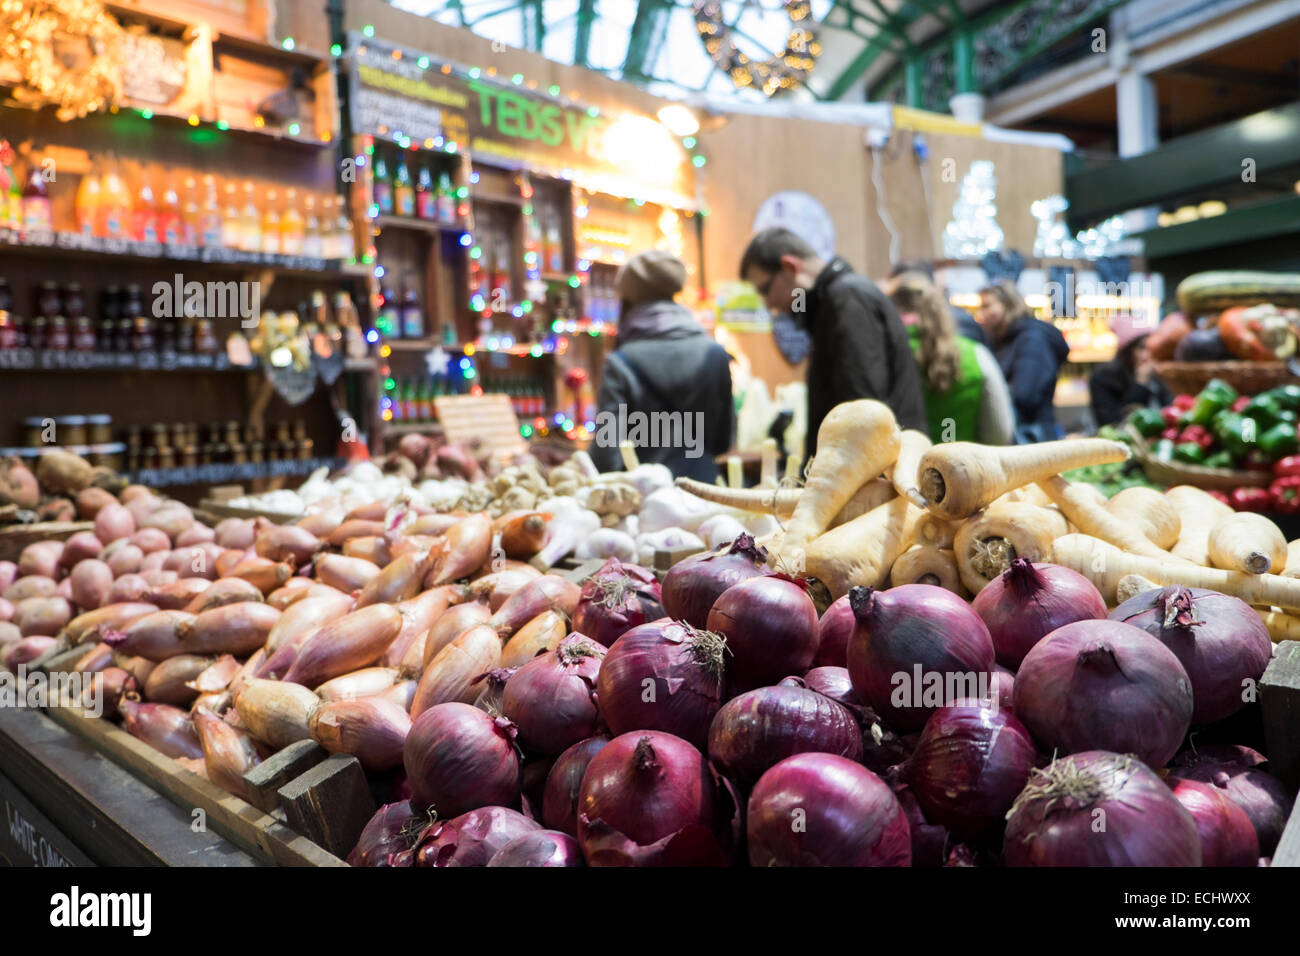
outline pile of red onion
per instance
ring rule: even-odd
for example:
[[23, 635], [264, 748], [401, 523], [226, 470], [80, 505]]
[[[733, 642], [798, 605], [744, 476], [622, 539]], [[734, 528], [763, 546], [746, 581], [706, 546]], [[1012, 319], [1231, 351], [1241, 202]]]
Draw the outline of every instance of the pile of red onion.
[[717, 599], [729, 588], [745, 580], [770, 573], [766, 568], [767, 552], [756, 544], [750, 534], [741, 534], [730, 544], [710, 553], [688, 557], [672, 567], [665, 576], [662, 589], [662, 604], [669, 616], [699, 629], [706, 629], [709, 613]]
[[981, 590], [972, 601], [972, 607], [986, 625], [993, 643], [998, 663], [1015, 670], [1031, 648], [1050, 632], [1075, 621], [1106, 618], [1107, 614], [1106, 602], [1091, 581], [1071, 569], [1045, 563], [1031, 563], [1022, 558], [1014, 558], [1008, 568]]
[[660, 585], [653, 572], [637, 565], [620, 562], [617, 558], [611, 558], [584, 584], [573, 619], [573, 629], [607, 648], [612, 646], [622, 634], [634, 627], [665, 616]]
[[717, 598], [707, 617], [707, 630], [724, 636], [729, 653], [728, 678], [732, 694], [779, 681], [786, 674], [801, 674], [810, 667], [818, 647], [818, 620], [816, 607], [805, 585], [784, 575], [763, 575], [734, 585]]

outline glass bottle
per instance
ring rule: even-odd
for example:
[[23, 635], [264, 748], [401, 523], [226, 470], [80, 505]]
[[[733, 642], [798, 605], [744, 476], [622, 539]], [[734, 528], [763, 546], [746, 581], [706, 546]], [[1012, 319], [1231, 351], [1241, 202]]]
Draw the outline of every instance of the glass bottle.
[[415, 196], [411, 178], [404, 154], [399, 153], [395, 172], [393, 190], [395, 211], [398, 216], [410, 218], [415, 216]]
[[200, 207], [197, 190], [197, 184], [194, 176], [187, 176], [184, 181], [184, 195], [182, 211], [184, 227], [184, 242], [189, 245], [201, 245], [203, 240], [200, 218]]
[[96, 171], [96, 167], [93, 163], [82, 177], [76, 196], [75, 203], [78, 230], [83, 237], [91, 237], [99, 234], [99, 226], [98, 222], [101, 187], [100, 178]]
[[451, 181], [448, 173], [444, 170], [439, 177], [436, 201], [436, 220], [443, 224], [450, 225], [456, 223], [456, 199]]
[[400, 318], [398, 312], [398, 304], [394, 293], [391, 287], [382, 287], [380, 294], [383, 301], [378, 310], [375, 323], [376, 329], [386, 338], [400, 338]]
[[207, 247], [217, 247], [222, 245], [223, 234], [222, 219], [215, 178], [212, 174], [205, 174], [202, 179], [203, 197], [199, 220], [201, 244]]
[[4, 224], [8, 229], [15, 231], [21, 230], [23, 221], [22, 204], [22, 191], [23, 187], [16, 174], [13, 163], [11, 163], [5, 167], [9, 182], [8, 192], [5, 197]]
[[280, 226], [280, 251], [286, 255], [302, 255], [304, 232], [303, 219], [297, 207], [297, 194], [296, 189], [291, 188], [286, 191], [286, 205]]
[[425, 337], [425, 326], [423, 313], [415, 288], [407, 287], [404, 291], [401, 310], [402, 337], [412, 339], [419, 339]]
[[394, 208], [394, 201], [393, 186], [387, 164], [381, 152], [377, 148], [374, 159], [373, 186], [374, 201], [380, 215], [392, 215]]
[[314, 195], [309, 193], [303, 197], [304, 213], [302, 248], [302, 255], [317, 258], [323, 257], [323, 248], [320, 221], [317, 217], [315, 209], [316, 200]]
[[415, 214], [419, 219], [433, 221], [436, 217], [436, 195], [431, 174], [427, 165], [422, 165], [419, 170], [415, 186]]
[[21, 193], [22, 229], [28, 233], [45, 233], [52, 232], [52, 210], [43, 170], [39, 163], [33, 163]]
[[100, 235], [110, 239], [128, 239], [131, 223], [131, 200], [129, 192], [117, 162], [110, 157], [107, 170], [101, 178], [99, 206]]
[[278, 209], [278, 195], [275, 189], [267, 189], [265, 207], [261, 220], [261, 251], [265, 253], [277, 254], [281, 252], [281, 239], [280, 216]]
[[230, 249], [238, 249], [242, 247], [242, 222], [236, 185], [233, 181], [227, 181], [223, 188], [222, 231], [222, 245]]
[[161, 213], [159, 217], [158, 228], [163, 242], [169, 244], [181, 244], [184, 240], [184, 225], [179, 197], [173, 182], [169, 180], [164, 191]]
[[337, 211], [336, 226], [336, 238], [338, 258], [346, 262], [355, 261], [357, 254], [356, 241], [353, 223], [349, 215], [342, 197], [337, 197], [336, 202]]
[[133, 223], [131, 233], [133, 238], [140, 242], [157, 243], [163, 241], [159, 227], [160, 207], [148, 173], [142, 170], [141, 183], [132, 212]]
[[255, 198], [255, 188], [252, 180], [246, 180], [243, 185], [244, 198], [241, 219], [241, 240], [239, 246], [241, 250], [248, 252], [257, 252], [262, 250], [262, 233], [261, 216]]

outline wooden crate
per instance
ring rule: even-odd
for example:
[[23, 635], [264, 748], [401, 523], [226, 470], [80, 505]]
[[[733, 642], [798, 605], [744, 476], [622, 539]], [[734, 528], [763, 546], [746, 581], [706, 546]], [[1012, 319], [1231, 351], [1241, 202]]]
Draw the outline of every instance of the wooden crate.
[[16, 561], [25, 547], [34, 542], [45, 540], [65, 540], [75, 533], [93, 530], [94, 522], [47, 522], [34, 524], [9, 526], [0, 531], [0, 560]]

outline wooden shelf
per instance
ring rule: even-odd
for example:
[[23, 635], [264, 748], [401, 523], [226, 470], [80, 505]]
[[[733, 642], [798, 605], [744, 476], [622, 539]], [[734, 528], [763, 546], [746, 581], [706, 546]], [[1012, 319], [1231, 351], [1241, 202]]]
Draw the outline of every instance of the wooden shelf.
[[[385, 343], [394, 351], [429, 351], [439, 346], [441, 340], [431, 337], [416, 339], [386, 339]], [[444, 346], [444, 348], [451, 349], [456, 348], [455, 346]]]
[[490, 193], [471, 190], [469, 198], [472, 203], [484, 202], [521, 208], [526, 204], [522, 196], [497, 193]]
[[439, 422], [384, 422], [384, 435], [391, 435], [420, 434], [442, 428]]
[[447, 224], [421, 219], [390, 215], [380, 215], [369, 221], [381, 230], [390, 228], [394, 229], [435, 234], [443, 232], [463, 233], [464, 225]]
[[129, 480], [154, 487], [205, 484], [220, 484], [242, 482], [269, 477], [306, 475], [325, 465], [334, 470], [343, 464], [342, 459], [332, 458], [236, 464], [224, 463], [165, 469], [143, 469], [128, 474]]

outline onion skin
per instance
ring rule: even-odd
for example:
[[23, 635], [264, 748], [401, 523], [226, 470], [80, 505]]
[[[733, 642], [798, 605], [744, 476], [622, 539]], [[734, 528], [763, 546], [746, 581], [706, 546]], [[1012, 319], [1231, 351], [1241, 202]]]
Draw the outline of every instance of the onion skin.
[[514, 726], [504, 718], [495, 718], [467, 704], [452, 702], [431, 707], [414, 719], [404, 746], [404, 766], [412, 792], [411, 803], [419, 812], [433, 807], [441, 818], [454, 817], [480, 806], [518, 806], [520, 795], [520, 763], [514, 744]]
[[576, 838], [577, 833], [580, 790], [583, 776], [590, 761], [611, 740], [606, 734], [591, 737], [577, 743], [565, 750], [553, 763], [547, 775], [542, 800], [542, 820], [547, 827], [567, 834]]
[[795, 686], [761, 687], [737, 696], [722, 706], [713, 719], [710, 730], [708, 756], [716, 767], [743, 787], [752, 786], [765, 771], [787, 757], [806, 752], [831, 753], [857, 762], [862, 756], [861, 732], [854, 716], [847, 708], [815, 691]]
[[856, 623], [849, 601], [848, 595], [844, 595], [830, 605], [820, 619], [818, 629], [818, 648], [812, 663], [814, 667], [828, 666], [845, 667], [847, 656], [848, 643]]
[[297, 741], [311, 738], [310, 717], [321, 701], [312, 691], [301, 685], [283, 681], [249, 678], [234, 697], [234, 705], [241, 722], [255, 738], [273, 748], [279, 750]]
[[223, 655], [211, 664], [205, 670], [195, 677], [192, 684], [193, 689], [203, 694], [225, 691], [239, 672], [242, 666], [238, 660], [231, 655]]
[[393, 686], [400, 678], [400, 673], [396, 668], [380, 667], [372, 667], [358, 670], [327, 681], [316, 688], [317, 695], [324, 701], [337, 701], [348, 700], [380, 694]]
[[214, 528], [214, 540], [224, 548], [245, 550], [253, 546], [256, 535], [255, 521], [251, 519], [228, 518], [219, 522]]
[[286, 562], [275, 562], [256, 556], [244, 560], [230, 570], [226, 576], [243, 578], [251, 583], [266, 596], [285, 584], [292, 575], [292, 567]]
[[[450, 603], [460, 595], [460, 589], [455, 586], [443, 586], [426, 591], [412, 599], [401, 603], [396, 606], [403, 619], [403, 626], [380, 660], [385, 666], [398, 667], [410, 653], [414, 660], [424, 660], [423, 647], [432, 624], [447, 610]], [[421, 644], [417, 649], [414, 644]]]
[[217, 607], [197, 615], [191, 621], [183, 623], [178, 627], [185, 648], [189, 653], [232, 654], [243, 656], [251, 653], [264, 645], [281, 612], [266, 604], [242, 602]]
[[577, 838], [589, 866], [725, 866], [729, 862], [715, 832], [718, 786], [702, 754], [681, 737], [655, 731], [638, 731], [616, 737], [591, 758], [580, 788]]
[[[994, 647], [983, 622], [961, 598], [940, 587], [916, 584], [880, 591], [868, 588], [853, 588], [848, 595], [857, 623], [848, 648], [847, 663], [855, 693], [892, 728], [901, 731], [920, 730], [939, 705], [971, 694], [970, 685], [988, 677], [994, 666]], [[942, 677], [940, 700], [933, 703], [925, 691]], [[922, 686], [916, 687], [918, 668]], [[958, 691], [958, 682], [966, 689]]]
[[422, 674], [411, 705], [412, 716], [417, 716], [433, 706], [454, 701], [471, 705], [483, 690], [485, 674], [500, 665], [501, 646], [495, 631], [487, 625], [474, 625], [434, 657]]
[[709, 727], [723, 701], [725, 649], [717, 636], [695, 630], [690, 625], [665, 618], [627, 631], [606, 654], [597, 677], [597, 692], [601, 712], [609, 728], [616, 736], [638, 730], [655, 730], [679, 736], [703, 750], [708, 748]]
[[154, 588], [145, 596], [148, 601], [166, 610], [181, 610], [188, 606], [201, 596], [213, 583], [208, 578], [178, 578], [178, 579]]
[[856, 708], [860, 709], [862, 705], [853, 690], [850, 676], [846, 666], [817, 666], [805, 673], [799, 686], [804, 686], [845, 706], [852, 711]]
[[708, 615], [707, 629], [726, 638], [730, 657], [728, 661], [728, 685], [735, 691], [747, 690], [775, 682], [790, 673], [802, 673], [810, 667], [818, 646], [818, 619], [816, 607], [803, 587], [782, 575], [761, 575], [735, 585], [718, 597]]
[[883, 778], [890, 787], [907, 817], [911, 834], [912, 866], [920, 868], [937, 868], [948, 865], [950, 837], [948, 830], [941, 825], [932, 823], [927, 819], [912, 790], [903, 778], [905, 765], [900, 764], [889, 768]]
[[1198, 781], [1212, 786], [1244, 811], [1254, 826], [1262, 856], [1271, 856], [1282, 836], [1293, 807], [1291, 795], [1284, 782], [1259, 767], [1265, 762], [1261, 755], [1247, 747], [1203, 747], [1199, 751], [1180, 754], [1169, 774], [1171, 780], [1184, 779]]
[[1192, 816], [1197, 828], [1201, 843], [1202, 865], [1206, 867], [1255, 867], [1259, 858], [1259, 842], [1250, 819], [1242, 809], [1220, 791], [1209, 784], [1187, 779], [1171, 779], [1170, 783], [1175, 797]]
[[429, 585], [435, 587], [472, 575], [487, 562], [490, 555], [492, 539], [492, 521], [486, 514], [478, 513], [464, 518], [446, 531], [444, 548], [437, 556], [430, 576]]
[[418, 681], [411, 679], [400, 681], [389, 688], [373, 696], [378, 697], [398, 705], [403, 711], [409, 714], [414, 700], [414, 696], [418, 687]]
[[1087, 620], [1069, 624], [1049, 634], [1029, 652], [1014, 678], [1014, 713], [1044, 748], [1064, 754], [1101, 750], [1134, 755], [1151, 768], [1162, 768], [1175, 755], [1190, 725], [1193, 703], [1191, 685], [1181, 664], [1170, 650], [1142, 630], [1120, 622]]
[[327, 540], [331, 546], [342, 548], [350, 539], [382, 536], [386, 529], [384, 522], [380, 520], [370, 520], [350, 518], [339, 525], [329, 533]]
[[251, 737], [248, 733], [231, 726], [215, 715], [203, 709], [197, 709], [192, 717], [202, 747], [207, 776], [212, 783], [245, 800], [249, 797], [248, 787], [242, 776], [257, 765], [260, 761]]
[[421, 867], [485, 867], [495, 855], [519, 837], [541, 829], [539, 824], [516, 811], [505, 807], [491, 806], [473, 810], [446, 821], [435, 821], [422, 833], [414, 855], [415, 865]]
[[276, 525], [264, 519], [257, 519], [258, 532], [253, 545], [258, 556], [274, 561], [292, 561], [295, 566], [301, 566], [309, 562], [311, 558], [322, 546], [322, 541], [305, 529], [294, 525]]
[[169, 704], [179, 707], [188, 707], [200, 693], [188, 685], [213, 663], [213, 658], [187, 654], [180, 654], [169, 658], [158, 665], [150, 674], [143, 688], [143, 697], [151, 702]]
[[[1094, 750], [1059, 758], [1043, 770], [1036, 770], [1008, 814], [1003, 846], [1007, 866], [1169, 866], [1200, 867], [1202, 859], [1196, 823], [1160, 778], [1142, 762], [1129, 756]], [[1099, 819], [1105, 819], [1105, 830], [1098, 830]]]
[[400, 631], [403, 619], [395, 607], [381, 604], [356, 610], [323, 626], [302, 643], [284, 679], [313, 688], [327, 680], [368, 665], [378, 659]]
[[123, 729], [165, 755], [174, 758], [203, 758], [203, 750], [193, 723], [186, 712], [166, 704], [143, 703], [132, 700], [129, 696], [123, 698], [118, 705], [123, 721]]
[[521, 628], [507, 641], [502, 651], [500, 667], [515, 668], [519, 667], [541, 654], [554, 649], [569, 632], [564, 615], [556, 611], [544, 611]]
[[423, 648], [423, 666], [427, 667], [428, 663], [446, 646], [474, 625], [486, 622], [492, 615], [487, 606], [477, 601], [470, 601], [447, 608], [431, 623]]
[[363, 830], [356, 845], [347, 858], [348, 864], [354, 867], [381, 867], [397, 865], [392, 857], [412, 850], [425, 821], [424, 817], [415, 814], [408, 800], [383, 805], [372, 817]]
[[70, 578], [73, 601], [78, 607], [88, 610], [99, 608], [107, 603], [113, 587], [114, 574], [108, 563], [95, 559], [87, 559], [78, 563], [71, 573]]
[[581, 588], [575, 583], [557, 575], [544, 575], [527, 583], [512, 595], [491, 618], [489, 623], [494, 627], [503, 640], [514, 634], [518, 629], [544, 611], [553, 610], [570, 617], [574, 614], [581, 595]]
[[225, 605], [244, 602], [263, 603], [262, 593], [250, 583], [240, 578], [220, 578], [209, 586], [183, 609], [196, 615], [208, 610]]
[[[754, 787], [749, 800], [747, 819], [749, 860], [753, 866], [911, 866], [911, 830], [906, 814], [887, 784], [871, 771], [841, 756], [806, 752], [784, 759], [765, 772]], [[803, 829], [793, 825], [796, 820], [806, 821]]]
[[1118, 606], [1109, 618], [1143, 629], [1173, 652], [1187, 673], [1193, 693], [1192, 724], [1207, 724], [1226, 718], [1245, 706], [1243, 689], [1259, 681], [1272, 656], [1272, 642], [1267, 628], [1253, 609], [1240, 599], [1209, 590], [1170, 587], [1142, 593]]
[[341, 550], [345, 556], [362, 558], [368, 560], [382, 568], [391, 563], [394, 557], [385, 539], [380, 534], [349, 538], [343, 545]]
[[741, 534], [732, 543], [708, 554], [694, 555], [679, 562], [670, 569], [663, 581], [663, 605], [668, 615], [702, 629], [706, 627], [709, 613], [717, 599], [729, 588], [750, 578], [767, 574], [766, 566], [767, 554], [749, 534]]
[[270, 654], [286, 644], [294, 644], [306, 638], [323, 626], [339, 619], [351, 610], [354, 602], [350, 597], [337, 592], [333, 595], [306, 598], [291, 605], [284, 610], [268, 635], [265, 646]]
[[404, 742], [411, 726], [411, 717], [397, 705], [378, 697], [371, 696], [350, 700], [324, 701], [313, 711], [309, 720], [309, 729], [314, 740], [331, 753], [346, 753], [357, 757], [365, 769], [371, 771], [389, 770], [402, 764]]
[[561, 640], [556, 649], [538, 656], [521, 666], [506, 682], [502, 698], [502, 713], [517, 726], [519, 741], [528, 753], [558, 755], [571, 746], [595, 734], [599, 728], [600, 716], [595, 697], [595, 683], [606, 648], [581, 634], [574, 633]]
[[101, 643], [94, 646], [78, 659], [71, 670], [77, 673], [92, 673], [102, 671], [113, 663], [113, 650], [110, 644]]
[[346, 593], [360, 590], [381, 572], [380, 567], [362, 558], [352, 558], [336, 554], [318, 554], [315, 559], [314, 572], [317, 581]]
[[496, 853], [487, 863], [487, 867], [582, 867], [586, 865], [576, 839], [565, 833], [553, 830], [538, 830], [517, 837]]
[[423, 590], [421, 583], [435, 558], [433, 552], [413, 552], [395, 558], [382, 569], [380, 573], [368, 582], [357, 597], [356, 607], [360, 609], [379, 604], [396, 604], [417, 596]]
[[136, 620], [159, 610], [156, 605], [135, 601], [110, 604], [93, 611], [86, 612], [71, 620], [64, 629], [63, 636], [73, 645], [100, 639], [102, 634], [123, 629]]
[[1037, 759], [1036, 749], [1028, 731], [1015, 717], [995, 707], [971, 701], [943, 707], [930, 718], [906, 767], [905, 778], [927, 819], [950, 829], [959, 839], [978, 835], [999, 826], [1027, 781]]
[[573, 629], [608, 649], [629, 629], [665, 616], [659, 582], [653, 573], [636, 565], [624, 563], [611, 557], [582, 587], [581, 596], [574, 614]]
[[[312, 589], [323, 586], [314, 584], [310, 579], [299, 576], [294, 576], [283, 585], [265, 596], [266, 603], [282, 611], [308, 596]], [[330, 592], [336, 590], [331, 588]]]
[[1027, 653], [1042, 638], [1059, 627], [1081, 620], [1106, 618], [1106, 604], [1099, 591], [1087, 578], [1070, 569], [1045, 563], [1031, 563], [1022, 558], [1015, 558], [1008, 569], [995, 578], [972, 599], [972, 607], [985, 623], [993, 642], [998, 663], [1012, 670], [1017, 669]]
[[[89, 710], [97, 710], [102, 707], [101, 717], [112, 720], [119, 716], [118, 704], [125, 694], [138, 692], [139, 685], [134, 677], [124, 669], [117, 667], [108, 667], [93, 674], [90, 684], [83, 689], [82, 706]], [[99, 707], [95, 706], [98, 700]]]
[[157, 663], [186, 652], [181, 636], [181, 626], [194, 620], [195, 616], [179, 610], [164, 610], [145, 614], [132, 621], [121, 633], [109, 628], [104, 640], [121, 654], [143, 657]]

